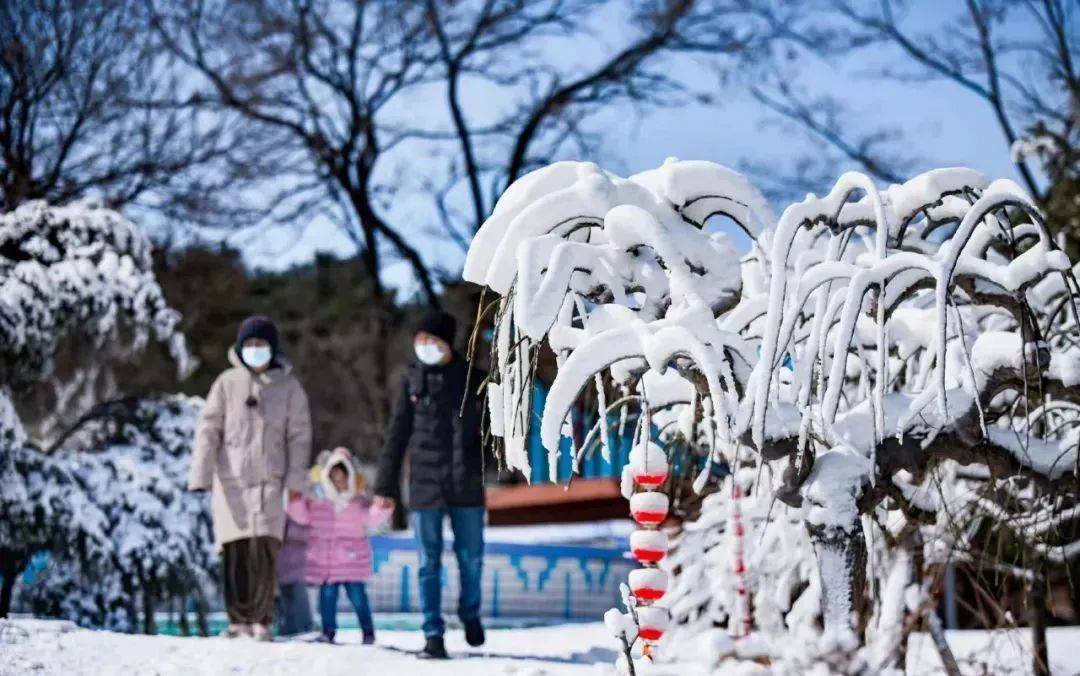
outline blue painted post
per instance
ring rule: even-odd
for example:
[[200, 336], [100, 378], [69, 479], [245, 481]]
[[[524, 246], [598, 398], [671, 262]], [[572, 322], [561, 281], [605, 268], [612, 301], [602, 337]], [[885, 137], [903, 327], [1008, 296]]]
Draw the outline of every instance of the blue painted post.
[[500, 613], [499, 612], [499, 575], [500, 571], [497, 567], [494, 571], [491, 607], [491, 611], [492, 617], [499, 617]]
[[945, 625], [946, 629], [954, 629], [958, 628], [958, 613], [956, 597], [956, 571], [955, 564], [950, 562], [946, 564], [944, 580], [944, 587]]
[[409, 578], [409, 565], [403, 565], [401, 571], [400, 609], [400, 612], [410, 612]]
[[568, 620], [572, 617], [571, 608], [572, 597], [571, 578], [570, 572], [566, 570], [565, 575], [564, 613], [564, 618]]

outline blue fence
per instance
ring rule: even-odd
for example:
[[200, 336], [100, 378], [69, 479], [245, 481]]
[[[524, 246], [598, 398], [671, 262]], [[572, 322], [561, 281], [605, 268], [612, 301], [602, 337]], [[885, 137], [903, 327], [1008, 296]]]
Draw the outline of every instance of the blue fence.
[[[483, 615], [490, 617], [556, 617], [566, 619], [593, 619], [601, 617], [608, 609], [619, 604], [619, 587], [633, 565], [624, 555], [626, 549], [569, 545], [539, 545], [488, 543], [485, 548], [483, 577]], [[374, 577], [370, 586], [370, 597], [376, 612], [418, 612], [417, 552], [412, 538], [377, 536], [372, 538], [374, 557]], [[456, 607], [459, 587], [456, 561], [452, 552], [452, 543], [447, 542], [443, 560], [443, 607], [451, 615]]]
[[[610, 463], [597, 448], [581, 465], [581, 476], [587, 478], [620, 477], [623, 468], [627, 463], [633, 440], [634, 420], [629, 421], [620, 436], [617, 430], [618, 414], [609, 414], [608, 432]], [[549, 388], [542, 381], [537, 381], [532, 391], [533, 423], [529, 430], [528, 449], [531, 472], [530, 479], [533, 484], [551, 481], [546, 453], [541, 442], [540, 425]], [[571, 441], [569, 437], [562, 437], [556, 479], [560, 482], [565, 482], [570, 478], [572, 470]], [[576, 406], [571, 415], [578, 439], [582, 440], [596, 422], [596, 413], [584, 413]]]
[[[599, 619], [609, 608], [620, 605], [619, 587], [634, 566], [626, 556], [627, 546], [601, 547], [570, 545], [542, 545], [499, 543], [486, 543], [482, 579], [484, 616], [494, 618]], [[373, 536], [372, 541], [374, 560], [374, 577], [369, 587], [369, 597], [376, 611], [385, 613], [418, 612], [418, 558], [414, 540], [406, 536]], [[452, 616], [456, 610], [459, 586], [456, 561], [452, 551], [452, 541], [447, 540], [444, 554], [442, 584], [444, 613]], [[39, 554], [23, 574], [21, 582], [28, 585], [37, 582], [47, 562], [47, 555]], [[217, 609], [220, 599], [211, 597], [212, 608]], [[342, 610], [348, 609], [343, 596], [340, 600]], [[316, 590], [311, 588], [312, 603]]]

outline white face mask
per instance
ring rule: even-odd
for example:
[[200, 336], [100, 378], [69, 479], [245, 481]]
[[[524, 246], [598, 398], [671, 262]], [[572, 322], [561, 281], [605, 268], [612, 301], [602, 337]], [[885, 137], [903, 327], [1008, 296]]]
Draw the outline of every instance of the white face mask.
[[439, 346], [433, 343], [415, 343], [414, 348], [418, 359], [425, 364], [430, 365], [435, 365], [441, 362], [444, 358], [444, 352]]
[[241, 356], [244, 363], [251, 368], [259, 369], [268, 365], [272, 357], [272, 352], [269, 346], [246, 346], [241, 348]]

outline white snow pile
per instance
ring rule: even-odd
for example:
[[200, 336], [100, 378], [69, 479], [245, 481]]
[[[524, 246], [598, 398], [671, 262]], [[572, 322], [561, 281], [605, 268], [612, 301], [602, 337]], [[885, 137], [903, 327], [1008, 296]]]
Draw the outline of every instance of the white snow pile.
[[[635, 448], [651, 437], [687, 444], [703, 462], [684, 485], [699, 492], [717, 490], [711, 472], [722, 463], [760, 475], [747, 484], [749, 507], [766, 500], [765, 515], [750, 520], [748, 542], [777, 532], [800, 555], [816, 554], [816, 572], [799, 571], [800, 584], [815, 585], [822, 600], [810, 607], [806, 589], [755, 608], [754, 622], [774, 660], [794, 659], [784, 646], [816, 646], [799, 659], [800, 668], [891, 670], [931, 587], [919, 582], [934, 561], [990, 558], [954, 519], [957, 514], [1023, 533], [1010, 522], [1038, 517], [1059, 523], [1075, 501], [1080, 433], [1078, 286], [1069, 259], [1051, 238], [1042, 215], [1019, 186], [962, 168], [936, 169], [883, 189], [858, 172], [844, 174], [825, 196], [810, 195], [775, 218], [746, 178], [716, 164], [670, 160], [655, 170], [622, 179], [586, 162], [560, 162], [533, 172], [510, 186], [472, 243], [464, 275], [498, 294], [488, 399], [492, 428], [509, 466], [529, 473], [526, 443], [534, 418], [531, 393], [542, 351], [553, 352], [557, 369], [538, 428], [553, 464], [577, 402], [595, 404], [597, 426], [570, 448], [575, 466], [597, 448], [606, 455], [609, 419], [635, 420]], [[673, 589], [695, 600], [674, 614], [678, 625], [731, 626], [731, 608], [716, 585], [681, 581], [724, 576], [723, 563], [706, 554], [716, 547], [689, 524], [675, 545], [683, 554]], [[1074, 554], [1057, 528], [1022, 538], [1034, 556], [1061, 561]], [[716, 219], [728, 219], [755, 239], [741, 260], [727, 237], [712, 228]], [[698, 519], [721, 531], [724, 498], [706, 498]], [[788, 589], [768, 560], [759, 588]], [[986, 495], [1008, 495], [999, 514], [988, 513]], [[644, 450], [630, 471], [664, 460]]]

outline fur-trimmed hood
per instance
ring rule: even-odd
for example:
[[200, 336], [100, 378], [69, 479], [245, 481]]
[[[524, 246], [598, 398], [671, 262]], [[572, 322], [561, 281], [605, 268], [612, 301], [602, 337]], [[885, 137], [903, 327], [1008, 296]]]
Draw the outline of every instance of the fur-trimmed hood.
[[[332, 501], [339, 511], [349, 504], [358, 494], [357, 485], [358, 470], [355, 465], [355, 459], [347, 449], [339, 447], [329, 452], [323, 451], [317, 460], [318, 482], [327, 498]], [[342, 467], [346, 473], [347, 478], [346, 489], [339, 492], [332, 482], [330, 475], [331, 471], [336, 466]]]

